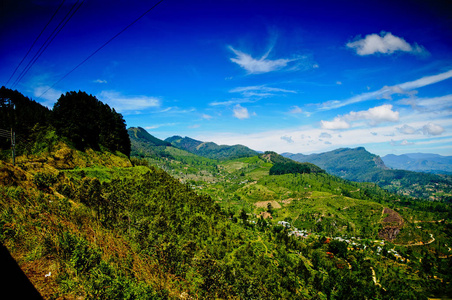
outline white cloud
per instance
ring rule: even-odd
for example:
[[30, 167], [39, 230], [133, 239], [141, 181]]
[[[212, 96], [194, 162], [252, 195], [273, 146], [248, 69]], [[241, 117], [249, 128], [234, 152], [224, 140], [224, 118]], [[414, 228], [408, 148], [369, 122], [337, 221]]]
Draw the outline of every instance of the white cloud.
[[397, 51], [406, 52], [418, 55], [425, 55], [428, 53], [423, 47], [416, 44], [411, 45], [402, 38], [395, 36], [389, 32], [381, 32], [380, 35], [376, 34], [372, 34], [366, 35], [365, 39], [355, 39], [355, 41], [346, 43], [346, 46], [355, 50], [357, 54], [362, 56], [367, 55], [371, 55], [377, 53], [387, 54], [391, 54]]
[[326, 132], [322, 132], [319, 136], [319, 138], [329, 138], [327, 139], [332, 138], [332, 135]]
[[435, 136], [440, 135], [445, 131], [443, 127], [439, 125], [432, 123], [427, 123], [423, 128], [423, 130], [424, 134], [428, 135], [432, 135]]
[[299, 114], [303, 112], [303, 110], [298, 106], [292, 106], [290, 111], [289, 112], [289, 113], [294, 114]]
[[390, 144], [393, 146], [405, 146], [414, 145], [414, 143], [413, 142], [409, 142], [405, 139], [400, 141], [391, 140]]
[[323, 129], [336, 130], [346, 129], [350, 128], [351, 125], [340, 117], [335, 117], [333, 121], [320, 121], [322, 130]]
[[177, 125], [177, 123], [166, 123], [164, 124], [159, 124], [147, 126], [144, 127], [144, 129], [149, 130], [156, 129], [162, 127], [168, 127]]
[[403, 99], [397, 102], [404, 105], [409, 105], [416, 109], [424, 111], [438, 111], [446, 109], [452, 109], [452, 94], [444, 95], [445, 96], [426, 98], [413, 98]]
[[161, 106], [161, 100], [155, 97], [141, 96], [127, 96], [115, 91], [102, 91], [100, 94], [100, 100], [107, 103], [111, 106], [115, 108], [116, 111], [121, 112], [134, 112], [143, 110], [151, 108], [156, 108]]
[[105, 84], [108, 83], [107, 80], [104, 80], [99, 79], [92, 81], [95, 83]]
[[416, 129], [408, 125], [404, 124], [401, 128], [397, 128], [397, 129], [400, 133], [407, 134], [414, 134], [418, 132]]
[[266, 73], [279, 70], [287, 66], [291, 62], [299, 59], [279, 59], [273, 60], [267, 59], [268, 55], [269, 55], [270, 51], [269, 51], [260, 58], [258, 59], [253, 58], [252, 56], [241, 51], [235, 49], [230, 45], [229, 48], [236, 56], [236, 58], [230, 58], [231, 61], [237, 64], [244, 69], [250, 74], [255, 74]]
[[41, 86], [34, 89], [33, 94], [35, 97], [39, 97], [42, 99], [47, 100], [42, 103], [42, 104], [49, 108], [52, 108], [54, 103], [56, 103], [63, 93], [62, 91], [51, 88], [48, 86]]
[[407, 94], [412, 95], [408, 91], [418, 88], [422, 87], [442, 81], [448, 79], [452, 77], [452, 70], [435, 75], [422, 77], [422, 78], [409, 82], [407, 82], [393, 86], [385, 86], [379, 90], [372, 92], [364, 93], [350, 98], [342, 101], [337, 100], [333, 100], [322, 103], [321, 110], [329, 110], [338, 108], [353, 104], [371, 100], [380, 99], [389, 99], [391, 95], [396, 94]]
[[374, 126], [381, 123], [386, 122], [397, 122], [399, 119], [399, 112], [392, 110], [392, 105], [382, 105], [380, 106], [371, 108], [367, 110], [355, 112], [353, 111], [345, 115], [335, 117], [333, 121], [321, 121], [321, 128], [326, 129], [336, 130], [341, 129], [347, 129], [351, 127], [350, 122], [364, 120], [368, 121], [369, 125]]
[[337, 81], [336, 84], [338, 85], [342, 85], [342, 82], [341, 81]]
[[246, 119], [250, 117], [249, 113], [247, 109], [248, 108], [243, 107], [239, 104], [238, 104], [234, 107], [233, 112], [234, 117], [238, 118], [239, 119]]
[[389, 105], [385, 104], [387, 105], [382, 105], [377, 107], [371, 108], [365, 111], [361, 111], [355, 112], [353, 111], [343, 117], [348, 121], [368, 120], [371, 125], [376, 125], [383, 122], [397, 122], [399, 119], [399, 112], [392, 110], [393, 105]]
[[228, 106], [236, 104], [246, 103], [255, 102], [248, 99], [242, 98], [240, 99], [233, 99], [226, 101], [215, 101], [208, 104], [211, 106]]
[[283, 140], [287, 142], [288, 143], [294, 143], [294, 142], [291, 136], [288, 136], [284, 135], [286, 136], [281, 136], [281, 140]]
[[241, 93], [243, 96], [248, 97], [267, 97], [274, 96], [278, 93], [297, 93], [296, 91], [278, 88], [263, 86], [255, 86], [241, 87], [235, 88], [229, 91], [231, 93]]
[[213, 117], [207, 114], [202, 114], [202, 118], [207, 120], [211, 120]]

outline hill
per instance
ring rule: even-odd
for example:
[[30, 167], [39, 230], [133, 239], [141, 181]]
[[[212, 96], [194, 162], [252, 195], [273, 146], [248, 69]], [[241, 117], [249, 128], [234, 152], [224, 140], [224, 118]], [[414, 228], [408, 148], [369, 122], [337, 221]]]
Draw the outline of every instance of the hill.
[[367, 181], [364, 179], [368, 174], [388, 169], [381, 160], [381, 158], [376, 155], [370, 153], [362, 147], [352, 149], [348, 148], [343, 148], [324, 153], [307, 155], [299, 154], [283, 153], [282, 156], [301, 162], [308, 162], [316, 165], [325, 170], [329, 173], [351, 181]]
[[323, 153], [307, 155], [299, 154], [283, 153], [282, 155], [297, 161], [304, 162], [309, 162], [319, 166], [330, 174], [335, 175], [348, 180], [362, 182], [373, 182], [390, 191], [405, 195], [433, 200], [447, 200], [451, 198], [452, 194], [452, 178], [449, 177], [403, 170], [392, 170], [388, 168], [380, 157], [370, 153], [363, 147], [353, 149], [345, 148]]
[[161, 140], [148, 133], [146, 130], [140, 127], [132, 127], [127, 130], [131, 145], [131, 156], [144, 158], [145, 157], [152, 157], [156, 158], [161, 157], [166, 157], [165, 150], [168, 147], [172, 147], [171, 143]]
[[[35, 128], [41, 144], [48, 147], [32, 148], [30, 153], [18, 155], [16, 167], [4, 160], [0, 160], [0, 240], [44, 299], [340, 299], [346, 297], [352, 299], [411, 299], [450, 295], [452, 290], [450, 268], [452, 261], [450, 253], [452, 208], [450, 203], [417, 200], [389, 193], [374, 184], [351, 182], [324, 172], [316, 166], [308, 163], [297, 163], [272, 152], [246, 157], [217, 161], [164, 144], [139, 129], [129, 131], [127, 136], [143, 143], [142, 159], [115, 152], [87, 148], [88, 143], [81, 149], [66, 136], [61, 136], [54, 130]], [[15, 286], [2, 286], [3, 294], [14, 292]], [[92, 123], [88, 130], [97, 131], [99, 124]], [[3, 277], [10, 275], [0, 268]], [[149, 152], [158, 147], [162, 152]]]
[[387, 166], [394, 169], [399, 169], [420, 172], [432, 173], [437, 174], [452, 174], [452, 156], [443, 156], [435, 154], [423, 153], [411, 153], [399, 155], [389, 154], [381, 158]]
[[241, 145], [227, 146], [229, 145], [218, 145], [212, 142], [205, 142], [199, 141], [188, 137], [173, 136], [164, 140], [170, 142], [173, 146], [187, 151], [197, 155], [212, 159], [222, 160], [245, 157], [250, 157], [258, 154], [257, 152], [245, 146]]

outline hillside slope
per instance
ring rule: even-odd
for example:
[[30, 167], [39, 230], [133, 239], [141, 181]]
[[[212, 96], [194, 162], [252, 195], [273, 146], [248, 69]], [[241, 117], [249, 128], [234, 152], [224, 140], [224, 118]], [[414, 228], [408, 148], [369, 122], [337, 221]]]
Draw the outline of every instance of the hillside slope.
[[282, 155], [297, 161], [304, 162], [309, 162], [317, 165], [329, 173], [351, 181], [366, 182], [373, 182], [390, 191], [405, 195], [433, 200], [447, 200], [451, 198], [452, 188], [452, 179], [449, 177], [403, 170], [393, 170], [388, 168], [380, 157], [370, 153], [363, 147], [353, 149], [345, 148], [323, 153], [307, 155], [299, 154], [283, 153]]
[[257, 152], [245, 146], [241, 145], [235, 145], [231, 146], [225, 145], [218, 145], [212, 142], [204, 142], [200, 141], [187, 137], [175, 136], [168, 138], [164, 141], [170, 142], [173, 146], [187, 151], [197, 155], [212, 159], [224, 160], [245, 157], [249, 157], [254, 156], [258, 154]]
[[308, 162], [316, 165], [325, 170], [329, 173], [351, 181], [365, 181], [369, 174], [383, 170], [388, 169], [379, 156], [369, 153], [366, 149], [362, 147], [352, 149], [348, 148], [343, 148], [324, 153], [307, 155], [299, 154], [284, 153], [281, 155], [300, 162]]

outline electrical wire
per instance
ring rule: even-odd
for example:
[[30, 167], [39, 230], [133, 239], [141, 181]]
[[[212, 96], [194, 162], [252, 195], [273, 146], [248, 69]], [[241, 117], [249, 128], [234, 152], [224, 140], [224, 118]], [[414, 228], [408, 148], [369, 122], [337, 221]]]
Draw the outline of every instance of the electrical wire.
[[17, 66], [5, 85], [6, 86], [8, 85], [10, 81], [13, 77], [32, 49], [38, 40], [44, 32], [48, 26], [52, 21], [60, 9], [63, 5], [65, 1], [66, 0], [63, 0], [48, 22], [44, 27], [40, 33], [34, 41], [30, 47], [25, 55]]
[[115, 35], [102, 45], [96, 50], [72, 69], [51, 86], [44, 91], [38, 98], [40, 98], [45, 94], [68, 76], [82, 65], [92, 57], [116, 38], [120, 35], [137, 22], [147, 14], [165, 0], [160, 0], [154, 5], [140, 16]]
[[13, 89], [23, 78], [44, 52], [52, 42], [65, 26], [81, 6], [85, 0], [77, 0], [66, 15], [61, 21], [37, 52], [32, 59], [22, 71], [19, 76], [12, 85]]

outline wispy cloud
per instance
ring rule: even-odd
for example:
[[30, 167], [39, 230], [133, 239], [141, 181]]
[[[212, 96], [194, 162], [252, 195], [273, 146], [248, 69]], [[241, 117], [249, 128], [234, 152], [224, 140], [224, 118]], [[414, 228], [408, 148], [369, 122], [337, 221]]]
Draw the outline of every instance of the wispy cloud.
[[177, 123], [166, 123], [162, 124], [157, 124], [144, 127], [146, 130], [150, 130], [155, 129], [162, 127], [169, 127], [177, 125]]
[[321, 121], [321, 127], [324, 129], [336, 130], [341, 129], [347, 129], [351, 127], [351, 122], [364, 120], [368, 121], [368, 124], [372, 126], [385, 122], [397, 122], [399, 119], [399, 112], [392, 110], [393, 106], [391, 105], [382, 105], [380, 106], [371, 108], [367, 110], [357, 112], [353, 111], [345, 115], [335, 117], [333, 121]]
[[438, 74], [437, 75], [427, 76], [421, 78], [413, 81], [407, 82], [393, 86], [385, 86], [377, 91], [365, 93], [358, 95], [342, 101], [337, 100], [333, 100], [325, 102], [321, 104], [320, 110], [329, 110], [338, 108], [353, 104], [371, 100], [382, 99], [389, 99], [391, 95], [398, 94], [406, 94], [411, 95], [410, 91], [414, 89], [422, 87], [442, 81], [448, 79], [452, 77], [452, 70]]
[[246, 98], [236, 98], [238, 99], [233, 99], [225, 101], [215, 101], [208, 104], [211, 106], [228, 106], [236, 104], [248, 103], [252, 102], [256, 102], [257, 101], [252, 101]]
[[279, 59], [274, 60], [268, 59], [268, 54], [269, 55], [272, 49], [271, 49], [260, 58], [257, 59], [248, 54], [241, 51], [235, 49], [231, 46], [227, 47], [237, 56], [234, 58], [230, 58], [231, 61], [237, 64], [244, 69], [250, 74], [255, 74], [266, 73], [283, 69], [283, 68], [287, 67], [290, 62], [296, 61], [301, 58], [295, 58], [289, 59], [285, 58]]
[[233, 112], [234, 117], [238, 118], [239, 119], [246, 119], [250, 117], [249, 113], [247, 108], [243, 107], [239, 104], [238, 104], [234, 107]]
[[108, 83], [107, 80], [104, 80], [99, 79], [92, 81], [95, 83], [105, 84]]
[[433, 111], [447, 109], [452, 109], [452, 94], [444, 95], [445, 96], [426, 98], [415, 98], [403, 99], [397, 102], [400, 104], [413, 106], [413, 109], [417, 109], [425, 111]]
[[161, 101], [159, 98], [146, 96], [127, 96], [115, 91], [102, 91], [100, 94], [100, 100], [107, 103], [111, 106], [115, 108], [119, 112], [137, 112], [151, 108], [157, 108], [161, 106]]
[[292, 106], [289, 112], [289, 113], [294, 114], [298, 114], [303, 113], [303, 110], [298, 106]]
[[264, 85], [260, 85], [262, 86], [258, 86], [238, 87], [233, 89], [228, 92], [233, 93], [240, 93], [245, 97], [270, 97], [279, 94], [291, 93], [296, 94], [297, 92], [293, 90], [289, 90], [280, 88], [268, 87]]
[[410, 142], [405, 139], [403, 140], [398, 141], [392, 140], [391, 139], [390, 144], [393, 146], [407, 146], [415, 144], [412, 142]]
[[202, 119], [209, 120], [210, 120], [214, 117], [213, 116], [206, 114], [202, 114]]
[[390, 55], [398, 51], [402, 52], [406, 52], [417, 55], [429, 55], [425, 48], [415, 43], [412, 45], [408, 43], [402, 38], [396, 36], [389, 32], [381, 32], [380, 35], [376, 34], [372, 34], [366, 35], [366, 37], [362, 39], [358, 36], [355, 40], [346, 44], [347, 47], [355, 50], [357, 54], [363, 56], [368, 55], [372, 55], [378, 53]]
[[398, 130], [397, 131], [403, 134], [410, 135], [416, 135], [422, 134], [430, 136], [438, 136], [442, 134], [445, 130], [443, 126], [430, 122], [423, 126], [419, 128], [419, 126], [417, 129], [412, 126], [405, 124], [401, 127], [396, 129]]
[[294, 143], [294, 142], [291, 136], [290, 136], [284, 135], [286, 136], [281, 136], [281, 140], [283, 140], [287, 142], [288, 143]]
[[[58, 102], [57, 101], [63, 93], [62, 91], [51, 88], [48, 86], [41, 86], [34, 88], [33, 93], [34, 97], [40, 97], [45, 100], [42, 104], [49, 108], [52, 108], [54, 103]], [[45, 93], [45, 94], [42, 93], [46, 92]]]

